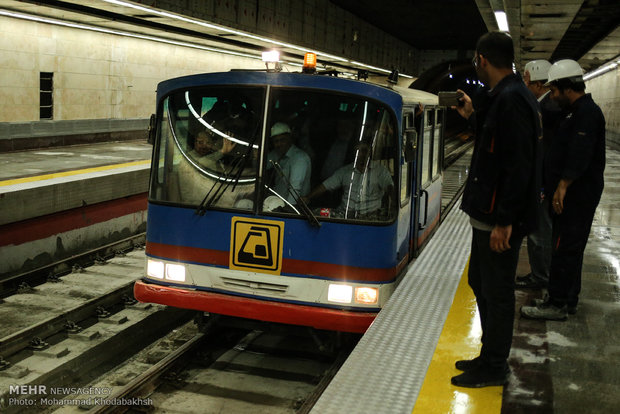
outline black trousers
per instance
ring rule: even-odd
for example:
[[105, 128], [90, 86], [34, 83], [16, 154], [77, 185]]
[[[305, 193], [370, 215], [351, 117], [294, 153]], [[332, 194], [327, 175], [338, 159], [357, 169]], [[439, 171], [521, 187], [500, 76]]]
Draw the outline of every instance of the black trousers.
[[596, 208], [599, 200], [594, 198], [593, 202], [588, 203], [585, 197], [578, 201], [575, 196], [565, 202], [562, 214], [558, 215], [554, 214], [553, 219], [552, 253], [548, 291], [552, 303], [557, 306], [577, 306], [581, 287], [583, 258]]
[[482, 345], [480, 356], [488, 365], [499, 368], [503, 368], [508, 358], [512, 342], [515, 307], [515, 276], [522, 236], [513, 236], [510, 240], [510, 249], [502, 253], [493, 252], [490, 248], [490, 232], [473, 229], [472, 244], [468, 276], [468, 282], [475, 295], [480, 316], [482, 331]]

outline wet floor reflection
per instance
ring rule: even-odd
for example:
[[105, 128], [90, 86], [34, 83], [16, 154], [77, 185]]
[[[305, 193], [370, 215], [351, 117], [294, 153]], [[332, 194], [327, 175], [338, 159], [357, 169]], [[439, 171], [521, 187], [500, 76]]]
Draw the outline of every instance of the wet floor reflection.
[[[524, 320], [517, 315], [511, 360], [514, 380], [504, 391], [503, 413], [539, 412], [574, 413], [597, 412], [616, 412], [620, 406], [620, 397], [617, 391], [620, 386], [620, 332], [620, 277], [620, 152], [608, 149], [604, 191], [595, 216], [584, 259], [582, 278], [582, 290], [578, 312], [565, 322], [547, 322]], [[517, 291], [517, 310], [524, 304], [528, 304], [534, 298], [541, 297], [541, 291]], [[526, 274], [529, 268], [526, 249], [522, 248], [518, 274]]]

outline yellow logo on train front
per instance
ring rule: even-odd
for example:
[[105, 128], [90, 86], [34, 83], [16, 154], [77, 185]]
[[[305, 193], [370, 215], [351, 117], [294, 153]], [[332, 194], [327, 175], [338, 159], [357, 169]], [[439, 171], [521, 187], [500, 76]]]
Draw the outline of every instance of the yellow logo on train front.
[[279, 275], [281, 273], [283, 240], [284, 230], [284, 222], [268, 220], [237, 217], [233, 217], [231, 224], [231, 241], [229, 263], [230, 269], [244, 270], [248, 270]]

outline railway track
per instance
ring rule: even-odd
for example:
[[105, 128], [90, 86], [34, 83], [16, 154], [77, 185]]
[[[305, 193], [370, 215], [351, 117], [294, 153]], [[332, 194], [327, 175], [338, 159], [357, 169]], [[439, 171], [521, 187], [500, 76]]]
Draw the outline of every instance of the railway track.
[[70, 273], [34, 287], [24, 287], [12, 295], [4, 298], [0, 309], [0, 407], [7, 412], [43, 410], [47, 404], [40, 404], [40, 398], [60, 394], [48, 391], [81, 386], [109, 366], [121, 363], [129, 356], [192, 317], [192, 313], [155, 305], [137, 303], [132, 297], [133, 282], [143, 272], [144, 252], [137, 250], [86, 268], [77, 268]]
[[[0, 315], [0, 410], [11, 413], [30, 412], [54, 413], [113, 412], [148, 412], [307, 413], [360, 338], [349, 336], [338, 346], [337, 337], [305, 329], [292, 329], [271, 325], [247, 326], [228, 319], [204, 316], [196, 312], [172, 309], [157, 305], [136, 303], [132, 295], [133, 282], [143, 275], [145, 258], [142, 246], [144, 234], [133, 237], [3, 281]], [[461, 191], [468, 163], [467, 157], [462, 156], [444, 176], [444, 201], [451, 207]]]
[[[215, 324], [204, 332], [199, 331], [195, 324], [190, 323], [180, 328], [154, 346], [137, 355], [123, 366], [104, 375], [91, 385], [94, 389], [113, 390], [109, 395], [97, 399], [90, 396], [70, 396], [69, 400], [80, 398], [82, 402], [60, 408], [54, 412], [64, 414], [82, 412], [79, 408], [87, 408], [92, 413], [135, 413], [147, 411], [157, 412], [246, 413], [307, 413], [326, 385], [344, 361], [356, 341], [350, 342], [338, 352], [321, 352], [308, 334], [293, 333], [287, 329], [282, 331], [223, 328]], [[142, 372], [121, 386], [128, 373]], [[126, 405], [108, 405], [101, 400], [118, 402]]]
[[96, 412], [135, 412], [167, 410], [179, 404], [175, 398], [182, 398], [187, 406], [181, 412], [206, 412], [201, 407], [212, 407], [215, 413], [225, 406], [225, 412], [244, 412], [251, 406], [255, 412], [307, 412], [351, 349], [353, 341], [338, 352], [328, 351], [330, 344], [317, 336], [322, 334], [305, 329], [288, 330], [264, 324], [260, 330], [234, 326], [236, 321], [220, 324], [218, 318], [210, 318], [204, 323], [191, 322], [192, 317], [201, 319], [198, 313], [156, 305], [136, 303], [131, 296], [133, 282], [142, 275], [145, 260], [144, 251], [138, 248], [105, 260], [99, 260], [87, 267], [76, 267], [69, 273], [33, 287], [23, 287], [5, 298], [0, 308], [2, 335], [0, 343], [0, 409], [9, 413], [34, 412], [82, 413], [86, 409]]

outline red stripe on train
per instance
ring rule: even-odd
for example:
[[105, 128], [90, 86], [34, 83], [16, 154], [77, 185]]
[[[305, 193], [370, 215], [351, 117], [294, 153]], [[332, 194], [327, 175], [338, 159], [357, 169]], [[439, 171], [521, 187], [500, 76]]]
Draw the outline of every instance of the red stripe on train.
[[359, 333], [365, 332], [377, 314], [373, 312], [357, 312], [286, 303], [267, 301], [208, 292], [182, 289], [145, 283], [141, 281], [137, 281], [134, 286], [134, 297], [141, 302], [164, 304], [170, 306], [257, 320], [295, 325], [309, 326], [320, 329]]
[[[393, 280], [406, 264], [406, 260], [402, 260], [396, 267], [387, 269], [376, 269], [317, 262], [293, 259], [283, 259], [282, 269], [283, 273], [308, 275], [324, 277], [341, 280], [350, 280], [365, 282], [388, 282]], [[229, 252], [202, 248], [169, 245], [146, 241], [146, 254], [166, 259], [229, 267]]]
[[85, 227], [141, 211], [147, 211], [147, 192], [132, 196], [85, 206], [5, 225], [0, 226], [0, 246], [11, 245], [17, 245], [44, 238], [61, 233]]

